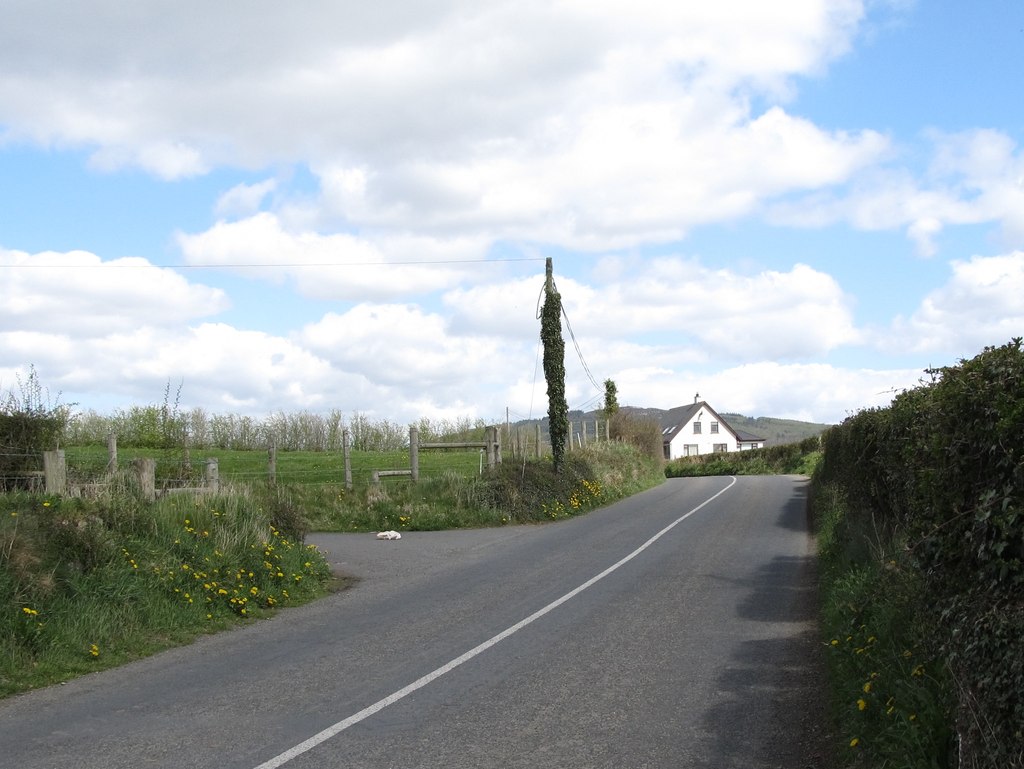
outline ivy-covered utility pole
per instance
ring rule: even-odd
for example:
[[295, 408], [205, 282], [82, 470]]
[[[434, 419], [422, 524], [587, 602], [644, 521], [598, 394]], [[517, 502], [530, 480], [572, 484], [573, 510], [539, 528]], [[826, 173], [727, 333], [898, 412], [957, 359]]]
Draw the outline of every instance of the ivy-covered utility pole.
[[549, 429], [555, 473], [560, 472], [564, 456], [568, 431], [568, 407], [565, 394], [564, 342], [561, 329], [561, 300], [554, 284], [552, 260], [549, 256], [546, 260], [545, 300], [541, 312], [541, 338], [543, 345], [543, 365], [547, 386]]
[[611, 419], [619, 409], [617, 397], [617, 387], [614, 381], [610, 378], [605, 380], [604, 385], [605, 389], [604, 404], [603, 409], [606, 419]]

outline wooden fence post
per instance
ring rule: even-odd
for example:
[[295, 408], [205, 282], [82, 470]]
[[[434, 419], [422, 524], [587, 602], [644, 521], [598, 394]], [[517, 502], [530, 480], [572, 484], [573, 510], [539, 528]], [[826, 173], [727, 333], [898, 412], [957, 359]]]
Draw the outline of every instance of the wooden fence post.
[[276, 485], [277, 453], [275, 443], [271, 443], [268, 449], [268, 478], [270, 485]]
[[216, 493], [220, 491], [219, 470], [219, 462], [217, 458], [207, 458], [205, 470], [205, 482], [206, 487]]
[[539, 460], [542, 456], [542, 445], [541, 447], [542, 434], [540, 422], [535, 423], [535, 458]]
[[352, 478], [351, 455], [351, 439], [350, 432], [347, 428], [342, 431], [342, 442], [345, 473], [345, 486], [347, 490], [352, 490], [353, 486]]
[[132, 460], [140, 492], [144, 499], [151, 502], [155, 500], [155, 476], [156, 460], [152, 458], [141, 458]]
[[65, 455], [64, 450], [45, 451], [43, 455], [45, 493], [62, 495], [66, 493], [67, 484], [67, 475]]
[[117, 436], [113, 431], [107, 437], [108, 461], [106, 471], [109, 474], [113, 474], [117, 471], [118, 463]]
[[419, 478], [418, 443], [418, 428], [412, 425], [409, 429], [410, 441], [410, 465], [412, 481], [417, 482]]

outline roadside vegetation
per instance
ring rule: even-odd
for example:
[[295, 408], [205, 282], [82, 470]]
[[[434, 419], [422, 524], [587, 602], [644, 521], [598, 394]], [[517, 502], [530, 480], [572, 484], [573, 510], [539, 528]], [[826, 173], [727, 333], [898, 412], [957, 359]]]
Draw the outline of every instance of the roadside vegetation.
[[242, 493], [208, 496], [176, 495], [145, 504], [128, 489], [98, 499], [71, 499], [21, 492], [0, 494], [0, 587], [4, 608], [0, 625], [0, 697], [109, 667], [275, 611], [322, 595], [332, 584], [327, 564], [317, 550], [302, 545], [291, 511], [274, 509], [273, 501]]
[[[368, 481], [371, 470], [408, 467], [408, 451], [352, 451], [353, 489], [346, 488], [341, 454], [327, 451], [278, 451], [275, 483], [269, 483], [266, 452], [215, 448], [194, 449], [195, 440], [174, 445], [175, 408], [166, 406], [134, 411], [143, 423], [123, 422], [129, 435], [149, 436], [140, 447], [120, 439], [117, 470], [109, 471], [107, 449], [98, 442], [65, 448], [69, 480], [102, 479], [80, 497], [41, 493], [31, 473], [39, 459], [38, 446], [51, 446], [75, 431], [68, 407], [52, 405], [33, 377], [19, 395], [9, 395], [0, 408], [1, 454], [8, 460], [6, 490], [0, 497], [0, 697], [116, 665], [307, 602], [341, 586], [318, 550], [303, 544], [309, 530], [357, 532], [429, 530], [536, 523], [575, 516], [657, 484], [664, 478], [660, 458], [638, 448], [626, 422], [616, 432], [616, 440], [568, 452], [557, 474], [550, 458], [527, 461], [509, 458], [488, 472], [478, 451], [440, 451], [421, 454], [420, 482], [394, 477], [375, 485]], [[221, 485], [219, 491], [162, 493], [150, 503], [137, 488], [129, 460], [146, 457], [157, 459], [159, 488], [197, 484], [206, 456], [219, 460]], [[395, 429], [362, 423], [363, 438], [394, 436]]]
[[742, 475], [795, 474], [812, 475], [821, 459], [820, 436], [812, 436], [799, 442], [738, 452], [716, 453], [678, 458], [666, 464], [665, 472], [667, 477], [686, 477], [712, 475]]
[[862, 411], [825, 434], [823, 458], [812, 484], [822, 572], [822, 621], [829, 658], [836, 720], [843, 735], [841, 749], [847, 766], [928, 769], [1019, 769], [1024, 766], [1024, 534], [1024, 352], [1018, 339], [953, 366], [931, 371], [931, 382], [897, 396], [888, 408]]

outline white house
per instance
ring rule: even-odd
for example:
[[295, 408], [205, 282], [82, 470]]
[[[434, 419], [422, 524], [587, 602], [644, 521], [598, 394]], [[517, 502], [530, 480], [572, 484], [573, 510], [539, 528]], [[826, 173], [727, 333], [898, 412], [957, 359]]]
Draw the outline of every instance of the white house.
[[665, 459], [670, 460], [685, 456], [701, 455], [710, 453], [740, 451], [764, 447], [766, 439], [733, 428], [705, 402], [701, 401], [698, 393], [692, 405], [670, 411], [671, 421], [663, 426], [662, 433]]

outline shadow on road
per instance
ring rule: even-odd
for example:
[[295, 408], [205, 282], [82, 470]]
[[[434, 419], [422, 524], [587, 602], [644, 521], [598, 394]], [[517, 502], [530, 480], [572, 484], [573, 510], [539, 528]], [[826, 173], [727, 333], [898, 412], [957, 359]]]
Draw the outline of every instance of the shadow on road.
[[824, 692], [822, 651], [813, 631], [809, 629], [791, 637], [749, 641], [743, 644], [717, 679], [719, 702], [709, 710], [703, 726], [714, 747], [708, 755], [714, 758], [697, 765], [705, 769], [723, 769], [730, 767], [749, 769], [824, 769], [828, 767], [827, 704]]
[[736, 608], [740, 617], [763, 622], [812, 622], [816, 616], [816, 559], [812, 556], [779, 556], [758, 568], [751, 579], [743, 580], [743, 584], [751, 588]]
[[793, 493], [791, 498], [784, 507], [776, 523], [781, 527], [789, 530], [803, 532], [807, 532], [809, 522], [808, 515], [809, 479], [794, 479], [793, 486]]
[[[705, 769], [733, 767], [748, 769], [824, 769], [831, 766], [827, 687], [823, 646], [817, 635], [817, 560], [811, 555], [800, 557], [778, 557], [756, 569], [749, 578], [733, 582], [748, 588], [735, 609], [741, 618], [771, 624], [764, 629], [773, 636], [742, 642], [716, 678], [717, 701], [708, 712], [703, 727], [714, 748], [714, 760], [698, 765]], [[802, 506], [782, 516], [804, 515]], [[751, 756], [757, 756], [757, 763], [751, 763]]]

